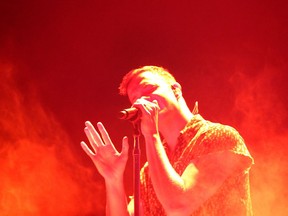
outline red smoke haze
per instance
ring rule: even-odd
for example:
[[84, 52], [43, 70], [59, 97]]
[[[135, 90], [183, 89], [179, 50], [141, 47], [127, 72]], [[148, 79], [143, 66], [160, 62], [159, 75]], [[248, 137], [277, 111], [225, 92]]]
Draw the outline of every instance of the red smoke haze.
[[[0, 177], [1, 181], [0, 188], [0, 211], [2, 216], [23, 215], [90, 215], [104, 208], [104, 190], [101, 184], [97, 183], [92, 174], [96, 171], [83, 166], [79, 165], [79, 157], [69, 149], [69, 143], [72, 143], [68, 136], [54, 118], [53, 115], [43, 108], [32, 91], [26, 95], [19, 91], [13, 77], [14, 75], [13, 67], [8, 64], [0, 64], [0, 73], [1, 114], [0, 123], [1, 130], [0, 141]], [[99, 200], [95, 200], [97, 196]]]
[[[288, 130], [286, 122], [288, 117], [283, 98], [283, 92], [279, 91], [278, 84], [282, 81], [283, 75], [279, 68], [272, 67], [267, 66], [255, 76], [248, 76], [240, 72], [236, 73], [230, 80], [235, 89], [237, 95], [235, 101], [234, 116], [237, 116], [235, 123], [245, 139], [255, 160], [255, 164], [251, 170], [251, 187], [254, 211], [258, 215], [264, 216], [277, 215], [287, 215], [288, 211], [287, 200], [288, 190], [286, 185], [288, 180], [288, 173], [287, 171], [288, 163], [286, 158], [288, 153]], [[280, 89], [281, 90], [285, 92], [285, 89]]]

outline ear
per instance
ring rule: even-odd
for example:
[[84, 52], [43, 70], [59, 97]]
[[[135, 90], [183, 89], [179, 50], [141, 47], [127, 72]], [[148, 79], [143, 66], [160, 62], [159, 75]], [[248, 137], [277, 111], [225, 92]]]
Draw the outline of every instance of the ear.
[[182, 96], [182, 94], [181, 85], [177, 82], [175, 82], [175, 83], [171, 85], [171, 89], [172, 89], [177, 100]]

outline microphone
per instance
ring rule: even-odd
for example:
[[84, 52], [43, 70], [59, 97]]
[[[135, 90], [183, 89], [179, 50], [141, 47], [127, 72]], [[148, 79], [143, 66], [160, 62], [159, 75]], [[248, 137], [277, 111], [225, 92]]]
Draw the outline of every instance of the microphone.
[[134, 120], [138, 119], [139, 115], [141, 114], [139, 110], [139, 109], [132, 107], [130, 108], [128, 108], [123, 110], [119, 112], [119, 118], [125, 120], [136, 121]]

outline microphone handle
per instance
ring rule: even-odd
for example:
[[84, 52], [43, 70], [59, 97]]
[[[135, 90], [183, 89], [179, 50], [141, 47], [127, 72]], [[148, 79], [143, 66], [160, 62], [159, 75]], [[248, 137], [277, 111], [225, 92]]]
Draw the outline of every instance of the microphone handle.
[[133, 121], [137, 119], [140, 113], [140, 111], [136, 108], [132, 107], [130, 108], [125, 109], [121, 111], [120, 110], [119, 117], [120, 119]]

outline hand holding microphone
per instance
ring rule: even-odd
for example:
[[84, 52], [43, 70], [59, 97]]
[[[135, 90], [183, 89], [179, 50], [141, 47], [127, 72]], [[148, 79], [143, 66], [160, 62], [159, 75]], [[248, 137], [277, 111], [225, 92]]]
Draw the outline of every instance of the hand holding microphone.
[[[119, 112], [119, 119], [134, 121], [139, 119], [138, 118], [141, 116], [141, 112], [138, 108], [132, 107], [124, 109], [123, 110]], [[149, 101], [147, 102], [157, 106], [158, 108], [159, 110], [159, 108], [158, 104], [156, 100], [153, 100], [153, 102], [149, 102]], [[143, 103], [143, 100], [142, 103], [146, 110], [147, 106], [148, 107], [146, 103]], [[144, 99], [138, 99], [139, 101]]]

